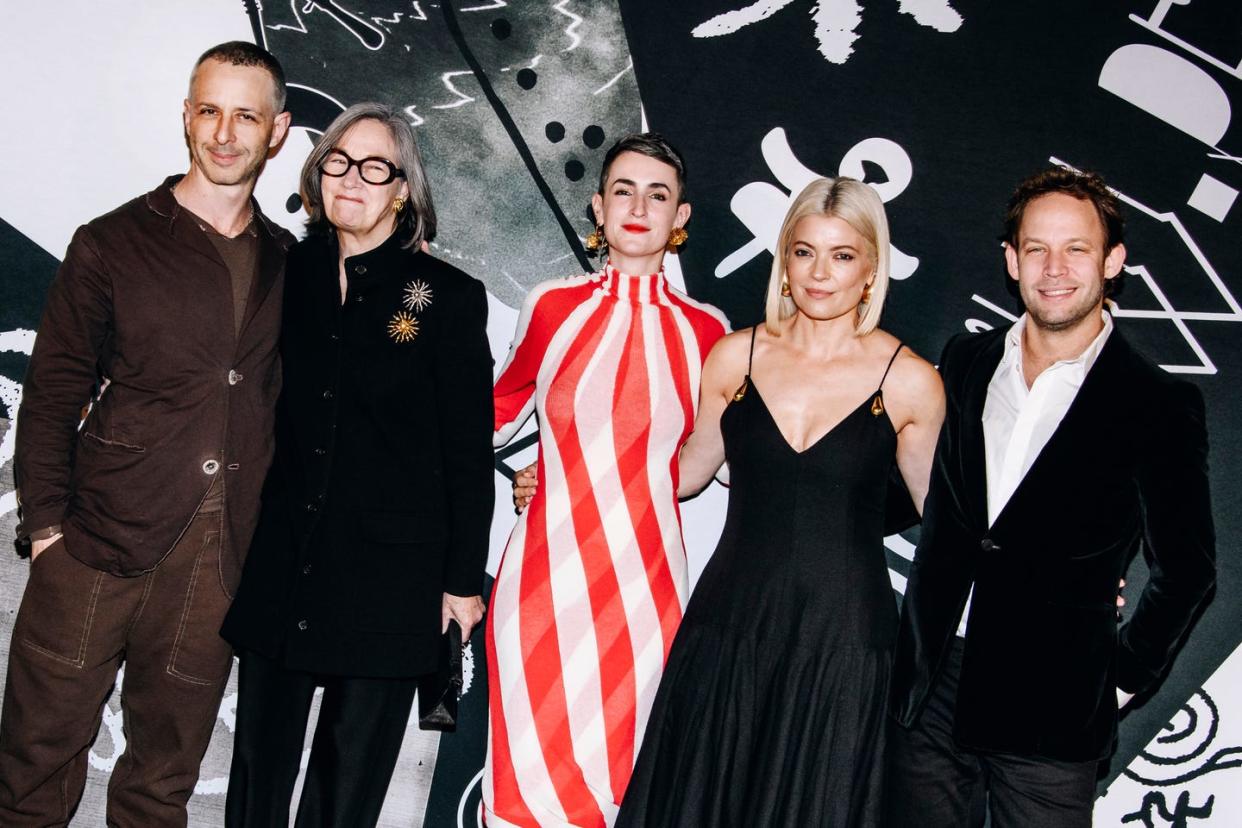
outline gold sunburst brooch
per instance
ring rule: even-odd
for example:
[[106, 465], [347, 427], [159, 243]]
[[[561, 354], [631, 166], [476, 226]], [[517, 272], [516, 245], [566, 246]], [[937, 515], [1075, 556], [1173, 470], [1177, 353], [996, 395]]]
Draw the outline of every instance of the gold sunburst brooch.
[[403, 293], [403, 304], [409, 311], [422, 312], [432, 303], [432, 291], [428, 284], [421, 280], [414, 280], [407, 284]]
[[404, 311], [398, 311], [388, 323], [388, 335], [399, 344], [411, 341], [416, 337], [419, 331], [418, 319]]

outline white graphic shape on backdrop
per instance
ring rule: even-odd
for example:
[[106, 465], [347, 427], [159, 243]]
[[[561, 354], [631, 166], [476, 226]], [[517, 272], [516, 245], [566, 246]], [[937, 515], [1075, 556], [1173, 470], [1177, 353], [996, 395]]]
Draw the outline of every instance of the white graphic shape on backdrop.
[[[32, 351], [35, 337], [35, 331], [23, 329], [0, 332], [0, 353], [7, 352], [29, 355]], [[14, 419], [22, 398], [22, 387], [20, 383], [7, 377], [0, 376], [0, 401]], [[9, 427], [0, 440], [0, 467], [4, 466], [14, 458], [16, 429]], [[16, 491], [8, 491], [0, 495], [0, 517], [17, 509]]]
[[1217, 82], [1203, 70], [1180, 56], [1159, 47], [1143, 44], [1129, 44], [1116, 49], [1101, 68], [1098, 86], [1214, 148], [1224, 136], [1229, 126], [1231, 115], [1229, 98]]
[[[844, 64], [853, 53], [853, 45], [859, 38], [857, 31], [862, 19], [862, 6], [858, 0], [820, 0], [811, 10], [815, 36], [820, 54], [828, 61], [835, 64]], [[745, 27], [766, 19], [791, 4], [794, 0], [759, 0], [749, 5], [716, 15], [692, 29], [691, 34], [698, 38], [716, 37], [732, 34]], [[911, 16], [920, 25], [945, 33], [956, 32], [964, 21], [948, 0], [899, 0], [898, 8], [901, 13]]]
[[[773, 175], [784, 190], [765, 182], [750, 182], [739, 188], [730, 201], [731, 210], [752, 235], [751, 241], [724, 257], [715, 268], [716, 278], [727, 277], [764, 251], [774, 255], [781, 223], [795, 196], [814, 180], [822, 176], [804, 165], [793, 153], [784, 128], [776, 127], [768, 132], [761, 141], [762, 155]], [[840, 162], [838, 175], [864, 180], [865, 175], [864, 162], [874, 163], [884, 171], [887, 180], [880, 183], [868, 183], [885, 203], [893, 200], [907, 188], [913, 177], [912, 161], [902, 146], [887, 138], [873, 137], [860, 141], [847, 151]], [[919, 260], [890, 244], [890, 277], [898, 280], [907, 279], [918, 268]]]
[[1223, 222], [1238, 196], [1238, 190], [1205, 173], [1201, 177], [1195, 189], [1187, 201], [1188, 205], [1219, 222]]
[[385, 42], [385, 34], [381, 29], [331, 0], [324, 2], [317, 0], [289, 0], [289, 7], [297, 24], [282, 24], [264, 25], [272, 30], [289, 30], [304, 34], [310, 33], [302, 14], [316, 12], [321, 13], [341, 26], [368, 50], [375, 51], [381, 48]]
[[857, 29], [862, 19], [862, 7], [856, 0], [821, 0], [813, 10], [814, 34], [820, 54], [828, 61], [835, 64], [844, 64], [853, 53], [853, 45], [858, 39]]
[[583, 21], [582, 17], [567, 9], [566, 7], [572, 0], [560, 0], [552, 9], [560, 14], [570, 18], [571, 21], [562, 32], [570, 39], [570, 45], [563, 49], [562, 52], [566, 52], [573, 51], [581, 42], [582, 38], [577, 32]]
[[[1242, 80], [1242, 60], [1235, 66], [1230, 65], [1205, 51], [1198, 48], [1179, 37], [1163, 29], [1164, 18], [1173, 5], [1189, 6], [1192, 0], [1158, 0], [1149, 18], [1143, 18], [1135, 14], [1130, 14], [1129, 19], [1202, 60]], [[1215, 0], [1205, 0], [1205, 5]]]
[[1242, 700], [1235, 691], [1242, 683], [1242, 647], [1237, 648], [1200, 689], [1196, 691], [1096, 802], [1093, 821], [1098, 825], [1181, 826], [1197, 824], [1226, 824], [1219, 817], [1242, 811]]

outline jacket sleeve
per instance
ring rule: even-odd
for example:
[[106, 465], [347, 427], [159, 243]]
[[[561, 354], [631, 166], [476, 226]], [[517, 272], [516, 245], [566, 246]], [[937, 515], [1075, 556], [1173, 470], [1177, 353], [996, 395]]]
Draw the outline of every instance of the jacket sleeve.
[[960, 478], [962, 381], [966, 370], [960, 344], [966, 341], [965, 335], [956, 336], [946, 345], [938, 365], [945, 384], [947, 410], [936, 447], [922, 519], [920, 539], [908, 575], [894, 655], [892, 709], [899, 722], [908, 727], [918, 718], [933, 686], [964, 607], [973, 577], [971, 550], [977, 548], [977, 539], [972, 543], [962, 499], [963, 482]]
[[538, 286], [528, 293], [522, 309], [508, 356], [495, 381], [493, 392], [495, 411], [493, 443], [495, 447], [503, 446], [515, 435], [532, 412], [536, 378], [543, 359], [548, 333], [542, 327], [548, 323], [539, 309], [539, 300], [546, 292]]
[[17, 419], [14, 475], [22, 512], [17, 537], [63, 522], [70, 495], [70, 481], [77, 430], [98, 378], [98, 365], [113, 324], [112, 287], [110, 277], [102, 262], [87, 226], [77, 230], [51, 286], [27, 372]]
[[1137, 481], [1143, 516], [1144, 552], [1150, 574], [1129, 622], [1119, 631], [1118, 684], [1124, 692], [1138, 693], [1152, 685], [1168, 666], [1179, 643], [1194, 618], [1197, 609], [1215, 582], [1215, 537], [1208, 478], [1208, 449], [1203, 398], [1197, 387], [1185, 382], [1174, 383], [1165, 415], [1140, 463]]
[[495, 494], [494, 457], [491, 446], [493, 411], [491, 387], [492, 361], [487, 333], [487, 298], [482, 283], [469, 278], [437, 349], [434, 363], [445, 487], [448, 498], [450, 536], [444, 574], [445, 592], [465, 597], [482, 594]]

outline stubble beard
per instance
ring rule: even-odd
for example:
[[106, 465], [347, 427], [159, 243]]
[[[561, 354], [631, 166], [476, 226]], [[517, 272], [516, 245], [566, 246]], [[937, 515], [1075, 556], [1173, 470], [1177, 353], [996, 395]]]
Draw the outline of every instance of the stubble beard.
[[217, 186], [231, 186], [251, 184], [256, 180], [266, 159], [264, 155], [249, 158], [244, 165], [225, 168], [219, 167], [212, 162], [208, 148], [201, 145], [195, 155], [195, 163], [206, 180]]
[[1055, 333], [1071, 330], [1089, 318], [1098, 313], [1103, 301], [1103, 284], [1097, 284], [1089, 300], [1081, 305], [1071, 309], [1068, 317], [1058, 319], [1045, 317], [1036, 303], [1024, 302], [1030, 321], [1038, 328], [1045, 331]]

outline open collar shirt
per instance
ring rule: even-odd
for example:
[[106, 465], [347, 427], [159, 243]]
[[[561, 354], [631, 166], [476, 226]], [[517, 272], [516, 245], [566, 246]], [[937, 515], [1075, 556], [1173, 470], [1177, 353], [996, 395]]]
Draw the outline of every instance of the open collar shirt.
[[[1102, 311], [1103, 329], [1078, 357], [1056, 362], [1043, 371], [1028, 388], [1024, 375], [1022, 341], [1029, 315], [1023, 314], [1006, 333], [1003, 355], [989, 383], [982, 419], [984, 437], [988, 522], [992, 525], [1062, 421], [1113, 330], [1113, 322], [1109, 313]], [[963, 637], [971, 602], [969, 597], [956, 633]]]

